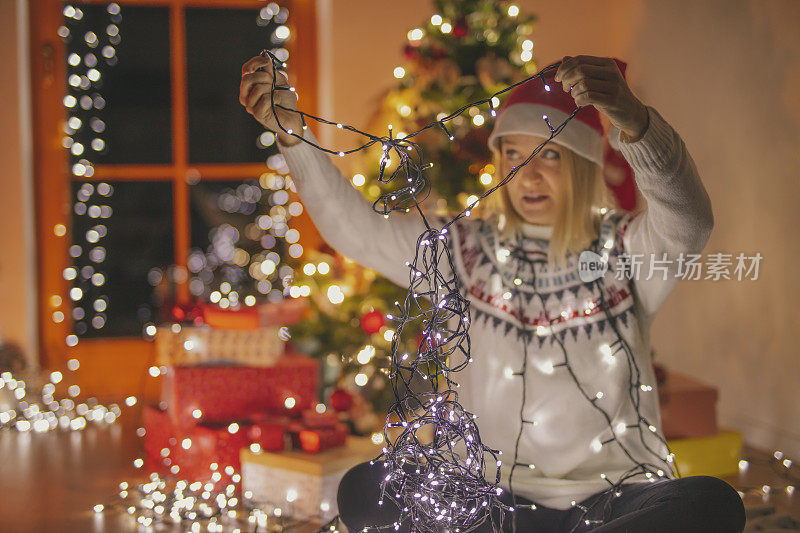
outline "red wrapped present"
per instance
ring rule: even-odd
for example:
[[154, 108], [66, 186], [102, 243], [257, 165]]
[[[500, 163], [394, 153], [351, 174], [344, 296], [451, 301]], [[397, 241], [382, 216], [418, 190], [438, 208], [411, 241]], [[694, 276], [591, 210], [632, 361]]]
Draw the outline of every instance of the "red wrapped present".
[[271, 367], [225, 366], [170, 367], [162, 379], [162, 401], [166, 403], [168, 412], [174, 424], [185, 426], [200, 422], [219, 423], [248, 418], [259, 413], [287, 414], [299, 413], [317, 403], [318, 364], [315, 359], [299, 356], [286, 356], [281, 358]]
[[286, 428], [287, 434], [291, 443], [291, 448], [294, 450], [298, 450], [302, 448], [301, 443], [299, 435], [303, 430], [307, 429], [301, 420], [297, 419], [292, 419], [294, 420], [290, 420]]
[[[169, 465], [165, 464], [163, 459], [171, 454], [173, 449], [177, 442], [172, 424], [166, 412], [150, 406], [145, 406], [143, 410], [143, 423], [145, 431], [144, 442], [144, 449], [147, 469], [164, 474], [168, 473], [169, 469]], [[162, 456], [162, 450], [167, 450], [167, 454]]]
[[299, 432], [299, 437], [302, 450], [308, 453], [315, 453], [344, 445], [348, 434], [347, 427], [343, 424], [339, 424], [332, 428], [305, 429]]
[[[179, 443], [173, 453], [173, 463], [179, 466], [180, 470], [178, 474], [181, 478], [194, 481], [204, 481], [212, 478], [215, 471], [220, 473], [222, 484], [228, 483], [232, 473], [240, 473], [240, 449], [250, 445], [250, 427], [239, 423], [210, 425], [200, 424], [190, 428], [184, 433], [178, 436]], [[227, 467], [233, 467], [232, 472]]]
[[257, 444], [265, 451], [280, 451], [284, 450], [285, 446], [286, 424], [275, 422], [254, 422], [250, 429], [250, 441]]
[[302, 421], [305, 426], [310, 429], [319, 428], [330, 428], [334, 427], [338, 424], [339, 419], [336, 413], [330, 410], [327, 410], [321, 413], [317, 412], [316, 409], [310, 409], [302, 412]]
[[717, 389], [702, 382], [685, 375], [673, 372], [669, 372], [664, 383], [658, 388], [661, 411], [662, 426], [664, 434], [667, 439], [695, 438], [711, 436], [717, 434], [716, 405], [718, 394]]
[[[147, 469], [164, 474], [173, 474], [185, 480], [194, 481], [209, 481], [216, 471], [220, 473], [220, 483], [226, 484], [231, 482], [231, 474], [240, 472], [240, 449], [251, 444], [252, 427], [245, 422], [228, 424], [208, 425], [199, 424], [182, 428], [174, 425], [166, 413], [155, 408], [146, 406], [144, 412], [145, 437], [144, 444]], [[232, 471], [226, 467], [232, 467]]]

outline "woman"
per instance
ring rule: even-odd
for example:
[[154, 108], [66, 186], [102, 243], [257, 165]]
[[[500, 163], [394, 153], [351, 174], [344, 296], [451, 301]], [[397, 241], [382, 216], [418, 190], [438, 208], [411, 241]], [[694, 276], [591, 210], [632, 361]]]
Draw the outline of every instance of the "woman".
[[[745, 515], [739, 495], [723, 481], [708, 477], [674, 478], [671, 456], [662, 437], [649, 344], [649, 326], [656, 311], [677, 282], [676, 269], [681, 255], [701, 252], [714, 225], [710, 201], [682, 139], [654, 108], [646, 106], [631, 93], [616, 60], [589, 56], [565, 57], [545, 89], [538, 78], [519, 86], [506, 98], [489, 141], [501, 179], [518, 166], [514, 179], [483, 202], [479, 212], [452, 225], [447, 243], [470, 306], [472, 363], [459, 375], [461, 405], [477, 416], [483, 442], [503, 452], [502, 501], [514, 508], [513, 520], [504, 520], [504, 529], [526, 531], [741, 532]], [[417, 238], [426, 228], [417, 215], [396, 213], [384, 220], [323, 154], [295, 137], [278, 133], [279, 144], [303, 203], [326, 241], [338, 251], [405, 287], [409, 282], [407, 262], [415, 255]], [[379, 506], [381, 465], [365, 463], [349, 471], [340, 485], [338, 502], [341, 518], [350, 531], [389, 529], [402, 513], [388, 498]], [[604, 113], [616, 129], [610, 136], [634, 171], [636, 182], [649, 207], [636, 215], [606, 209], [602, 178], [603, 132], [598, 113]], [[268, 129], [280, 131], [270, 105], [272, 75], [267, 58], [255, 57], [244, 65], [239, 101]], [[579, 106], [586, 106], [527, 165], [521, 163]], [[313, 140], [294, 113], [280, 111], [281, 125]], [[295, 95], [283, 90], [275, 94], [277, 102], [294, 109]], [[492, 530], [487, 520], [480, 531]]]

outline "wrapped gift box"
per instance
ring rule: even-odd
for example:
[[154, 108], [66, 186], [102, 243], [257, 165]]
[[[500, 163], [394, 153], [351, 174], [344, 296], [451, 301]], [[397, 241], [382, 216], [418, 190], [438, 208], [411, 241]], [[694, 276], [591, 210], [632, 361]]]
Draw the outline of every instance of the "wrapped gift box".
[[143, 416], [145, 431], [144, 446], [147, 469], [167, 475], [173, 466], [178, 466], [179, 470], [176, 475], [182, 479], [190, 481], [208, 481], [216, 470], [221, 476], [220, 484], [230, 483], [231, 475], [225, 471], [227, 466], [233, 467], [235, 473], [240, 473], [240, 448], [249, 446], [252, 441], [253, 428], [244, 421], [231, 428], [229, 424], [207, 425], [201, 424], [185, 427], [180, 427], [173, 424], [166, 412], [146, 405]]
[[241, 307], [235, 310], [223, 309], [216, 305], [206, 304], [201, 305], [203, 319], [206, 324], [214, 328], [244, 330], [252, 330], [260, 327], [273, 326], [277, 327], [290, 325], [300, 321], [309, 306], [306, 298], [290, 298], [274, 303], [265, 303], [252, 307]]
[[265, 451], [281, 451], [285, 449], [286, 445], [286, 432], [287, 424], [273, 421], [258, 421], [253, 423], [250, 429], [250, 439], [252, 443], [256, 443]]
[[665, 383], [658, 388], [661, 411], [662, 428], [667, 439], [678, 438], [688, 438], [712, 436], [717, 433], [716, 414], [717, 390], [713, 387], [688, 376], [678, 373], [668, 372]]
[[285, 515], [300, 518], [316, 518], [326, 522], [338, 513], [337, 504], [337, 494], [339, 483], [346, 472], [357, 464], [374, 459], [381, 453], [381, 449], [368, 438], [348, 437], [345, 445], [315, 454], [293, 451], [274, 453], [254, 453], [247, 449], [241, 450], [242, 478], [242, 490], [252, 492], [252, 499], [259, 504], [273, 505], [281, 508]]
[[335, 411], [327, 410], [321, 413], [320, 413], [315, 410], [307, 410], [302, 412], [302, 423], [308, 428], [331, 428], [336, 426], [339, 422], [339, 418]]
[[148, 470], [166, 474], [169, 470], [169, 465], [164, 464], [161, 452], [165, 448], [171, 453], [177, 443], [173, 426], [166, 412], [150, 406], [145, 406], [143, 410], [143, 425], [145, 429], [144, 444], [145, 456]]
[[668, 442], [671, 452], [675, 454], [675, 462], [682, 477], [702, 475], [718, 477], [722, 477], [737, 474], [742, 444], [742, 438], [740, 433], [735, 431], [721, 431], [717, 434], [709, 437], [669, 440]]
[[[220, 482], [223, 486], [230, 483], [231, 476], [230, 471], [226, 472], [226, 468], [231, 466], [235, 474], [241, 472], [240, 457], [240, 449], [250, 445], [249, 427], [243, 423], [237, 423], [238, 427], [233, 433], [227, 424], [220, 424], [210, 425], [200, 424], [192, 427], [184, 434], [178, 437], [178, 442], [173, 453], [173, 464], [177, 464], [180, 468], [179, 476], [183, 479], [195, 481], [203, 481], [208, 480], [216, 470], [222, 476]], [[188, 448], [183, 444], [188, 438]]]
[[263, 327], [251, 330], [217, 329], [206, 326], [183, 326], [175, 333], [171, 327], [158, 327], [155, 339], [157, 364], [161, 366], [183, 366], [217, 364], [237, 364], [251, 366], [272, 366], [285, 352], [285, 341], [278, 337], [278, 327]]
[[316, 428], [304, 429], [299, 432], [299, 439], [302, 450], [308, 453], [318, 453], [333, 448], [345, 445], [348, 432], [348, 427], [344, 424], [337, 424], [336, 426], [325, 428]]
[[301, 412], [317, 403], [318, 362], [314, 359], [296, 355], [281, 357], [272, 367], [227, 366], [169, 367], [162, 379], [162, 401], [166, 403], [168, 412], [174, 424], [186, 426], [199, 422], [227, 422], [265, 413], [284, 414]]

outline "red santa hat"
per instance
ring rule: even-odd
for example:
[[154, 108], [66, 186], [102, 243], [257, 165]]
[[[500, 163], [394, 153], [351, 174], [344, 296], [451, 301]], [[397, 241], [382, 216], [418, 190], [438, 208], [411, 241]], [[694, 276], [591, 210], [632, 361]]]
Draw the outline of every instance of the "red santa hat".
[[[488, 140], [489, 147], [497, 150], [497, 140], [500, 136], [515, 134], [526, 134], [549, 138], [551, 131], [543, 117], [547, 117], [551, 125], [556, 128], [568, 118], [577, 108], [572, 96], [563, 90], [562, 83], [553, 81], [557, 69], [553, 68], [544, 75], [544, 82], [538, 77], [530, 80], [512, 90], [499, 110], [493, 130]], [[604, 154], [603, 130], [599, 112], [592, 106], [585, 106], [577, 114], [555, 138], [552, 142], [566, 147], [598, 165], [603, 166]], [[614, 58], [624, 77], [627, 63]], [[609, 140], [617, 135], [611, 134]]]

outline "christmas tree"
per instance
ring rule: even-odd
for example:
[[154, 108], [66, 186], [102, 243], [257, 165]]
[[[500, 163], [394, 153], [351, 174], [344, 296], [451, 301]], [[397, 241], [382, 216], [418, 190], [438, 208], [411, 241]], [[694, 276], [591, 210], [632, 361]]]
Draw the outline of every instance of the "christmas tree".
[[[482, 0], [452, 1], [436, 0], [434, 13], [424, 24], [408, 31], [404, 64], [393, 71], [398, 84], [386, 92], [367, 129], [378, 134], [391, 124], [398, 138], [453, 112], [470, 102], [490, 97], [495, 92], [536, 72], [537, 67], [532, 60], [533, 44], [529, 37], [535, 17], [522, 15], [515, 4]], [[337, 257], [331, 249], [304, 255], [305, 265], [295, 267], [295, 284], [311, 295], [310, 318], [291, 327], [292, 340], [306, 352], [324, 359], [328, 387], [339, 385], [362, 391], [379, 411], [386, 411], [393, 397], [388, 378], [390, 345], [393, 333], [384, 320], [395, 302], [405, 297], [406, 288], [401, 288], [374, 272]], [[430, 131], [414, 138], [433, 167], [429, 173], [433, 192], [426, 202], [441, 212], [462, 209], [471, 198], [492, 186], [494, 178], [486, 142], [495, 118], [485, 109], [471, 108], [468, 113], [447, 124], [455, 141], [451, 143], [441, 131]], [[378, 143], [365, 154], [358, 167], [371, 174], [353, 176], [353, 184], [361, 189], [369, 201], [375, 201], [384, 191], [377, 178], [382, 149]], [[322, 273], [313, 264], [325, 262], [335, 267]], [[422, 340], [418, 330], [410, 336], [418, 345]], [[417, 346], [402, 346], [399, 350], [416, 351]]]

